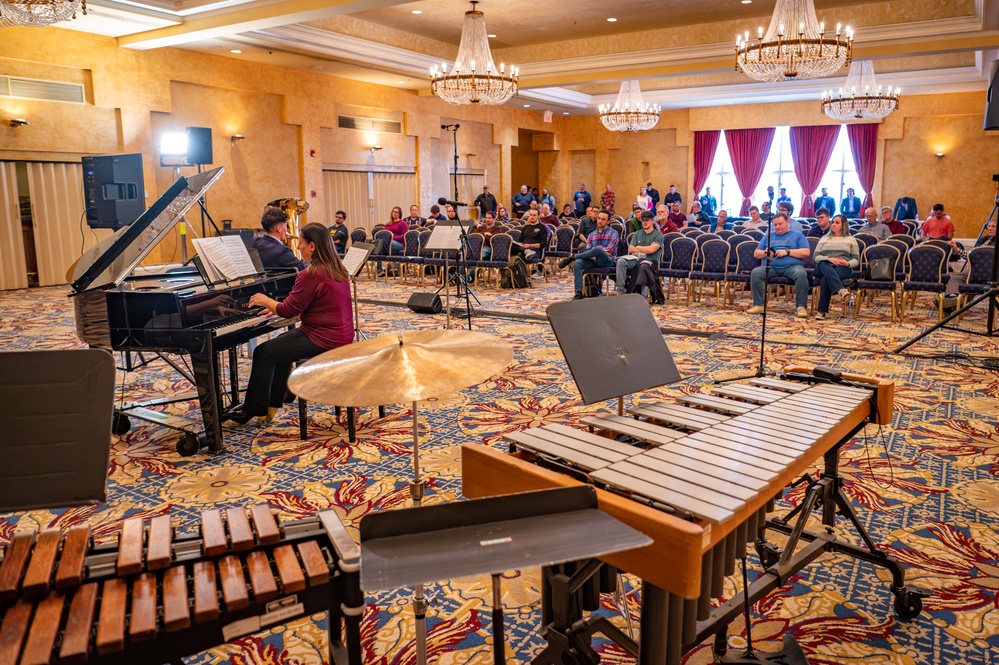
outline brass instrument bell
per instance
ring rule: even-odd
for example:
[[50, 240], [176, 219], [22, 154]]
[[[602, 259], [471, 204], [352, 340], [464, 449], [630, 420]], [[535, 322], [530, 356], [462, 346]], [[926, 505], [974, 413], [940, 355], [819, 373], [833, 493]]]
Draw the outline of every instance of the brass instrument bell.
[[297, 257], [301, 258], [297, 241], [299, 238], [299, 216], [309, 209], [309, 203], [302, 199], [290, 197], [277, 199], [270, 202], [265, 206], [279, 208], [288, 217], [287, 228], [287, 233], [284, 239], [284, 243], [289, 246]]

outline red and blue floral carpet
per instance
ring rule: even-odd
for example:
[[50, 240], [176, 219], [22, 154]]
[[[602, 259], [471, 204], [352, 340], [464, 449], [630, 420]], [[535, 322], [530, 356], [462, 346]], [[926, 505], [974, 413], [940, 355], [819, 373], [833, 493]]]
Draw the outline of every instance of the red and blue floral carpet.
[[[854, 372], [891, 378], [896, 384], [894, 423], [877, 439], [873, 428], [845, 448], [843, 469], [849, 495], [874, 539], [908, 567], [908, 582], [933, 591], [918, 619], [905, 623], [894, 616], [886, 575], [869, 564], [828, 554], [755, 607], [754, 642], [763, 650], [776, 650], [785, 630], [797, 637], [812, 663], [918, 664], [953, 663], [999, 663], [999, 437], [999, 373], [986, 364], [997, 355], [995, 340], [940, 330], [910, 349], [910, 357], [887, 352], [933, 322], [925, 300], [905, 324], [890, 324], [885, 302], [864, 309], [859, 320], [840, 317], [836, 302], [830, 320], [795, 319], [790, 301], [774, 303], [764, 360], [773, 369], [789, 363], [835, 365]], [[141, 421], [112, 444], [108, 505], [0, 515], [0, 545], [18, 529], [89, 522], [99, 537], [112, 538], [125, 516], [171, 514], [177, 524], [193, 525], [202, 509], [265, 502], [288, 520], [334, 506], [354, 531], [365, 513], [408, 505], [412, 432], [408, 405], [389, 405], [382, 420], [374, 409], [361, 410], [357, 443], [348, 444], [345, 421], [323, 405], [309, 404], [309, 441], [300, 441], [297, 408], [286, 408], [271, 424], [226, 428], [226, 454], [181, 457], [175, 452], [176, 432]], [[549, 326], [537, 319], [479, 315], [473, 327], [502, 336], [515, 347], [514, 363], [504, 372], [473, 388], [420, 404], [421, 464], [430, 478], [427, 503], [460, 500], [460, 444], [475, 441], [499, 446], [500, 435], [542, 424], [569, 423], [615, 405], [582, 405]], [[635, 402], [674, 398], [682, 392], [710, 392], [710, 380], [753, 370], [758, 356], [759, 318], [742, 314], [745, 297], [734, 307], [715, 308], [714, 298], [686, 307], [674, 300], [653, 310], [665, 329], [702, 334], [667, 334], [666, 339], [684, 379], [681, 383], [631, 398]], [[431, 661], [442, 665], [491, 663], [490, 582], [487, 577], [444, 581], [428, 588], [434, 599], [429, 624]], [[79, 347], [65, 287], [0, 293], [0, 338], [6, 351]], [[248, 665], [326, 663], [325, 615], [315, 615], [191, 657], [188, 662]], [[382, 665], [415, 663], [409, 590], [368, 595], [362, 647], [367, 662]], [[540, 649], [538, 571], [508, 572], [504, 584], [509, 662], [526, 664]], [[572, 295], [565, 277], [521, 291], [479, 290], [483, 310], [543, 316], [545, 305]], [[361, 302], [361, 328], [369, 337], [402, 330], [442, 328], [445, 315], [417, 315], [402, 307]], [[127, 401], [191, 388], [161, 361], [117, 378]], [[361, 281], [361, 300], [405, 302], [415, 286]], [[625, 652], [601, 642], [602, 663], [634, 662]], [[686, 658], [689, 663], [710, 663], [710, 649], [701, 645]], [[732, 648], [744, 645], [744, 627], [739, 620], [729, 630]], [[190, 403], [168, 407], [175, 413], [196, 418]], [[791, 491], [779, 507], [786, 511], [801, 495]], [[742, 585], [734, 576], [726, 585], [726, 594], [735, 594]], [[965, 323], [981, 328], [983, 315], [976, 312]], [[857, 540], [845, 527], [842, 536]]]

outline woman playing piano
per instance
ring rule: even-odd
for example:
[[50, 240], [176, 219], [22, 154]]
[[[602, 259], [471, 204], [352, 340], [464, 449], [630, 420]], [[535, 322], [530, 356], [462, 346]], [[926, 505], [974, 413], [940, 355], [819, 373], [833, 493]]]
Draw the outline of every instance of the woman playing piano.
[[288, 318], [299, 316], [299, 327], [261, 344], [255, 348], [249, 381], [242, 407], [228, 413], [227, 418], [243, 425], [255, 416], [271, 420], [284, 401], [287, 381], [294, 362], [312, 357], [325, 351], [351, 343], [353, 338], [352, 304], [348, 274], [335, 250], [328, 230], [320, 224], [310, 223], [301, 228], [299, 246], [303, 260], [311, 262], [308, 268], [299, 272], [293, 289], [284, 301], [279, 302], [261, 293], [254, 294], [249, 301], [249, 305], [263, 307], [267, 314]]

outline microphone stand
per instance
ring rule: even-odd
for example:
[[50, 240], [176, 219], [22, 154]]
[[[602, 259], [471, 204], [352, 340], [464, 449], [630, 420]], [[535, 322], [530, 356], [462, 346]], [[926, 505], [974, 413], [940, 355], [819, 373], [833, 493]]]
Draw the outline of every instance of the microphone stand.
[[772, 234], [773, 222], [768, 223], [767, 240], [767, 255], [764, 259], [764, 293], [758, 366], [754, 374], [715, 380], [714, 385], [754, 378], [761, 378], [771, 373], [764, 367], [764, 356], [766, 333], [769, 293], [769, 280], [772, 258]]

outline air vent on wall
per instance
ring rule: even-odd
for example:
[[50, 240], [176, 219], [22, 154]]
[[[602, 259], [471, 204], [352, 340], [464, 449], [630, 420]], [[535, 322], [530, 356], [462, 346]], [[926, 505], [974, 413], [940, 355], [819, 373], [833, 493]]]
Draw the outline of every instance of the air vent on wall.
[[367, 117], [338, 115], [338, 128], [394, 134], [402, 134], [402, 126], [401, 122]]
[[0, 96], [80, 104], [84, 104], [84, 88], [82, 84], [13, 77], [0, 76]]

